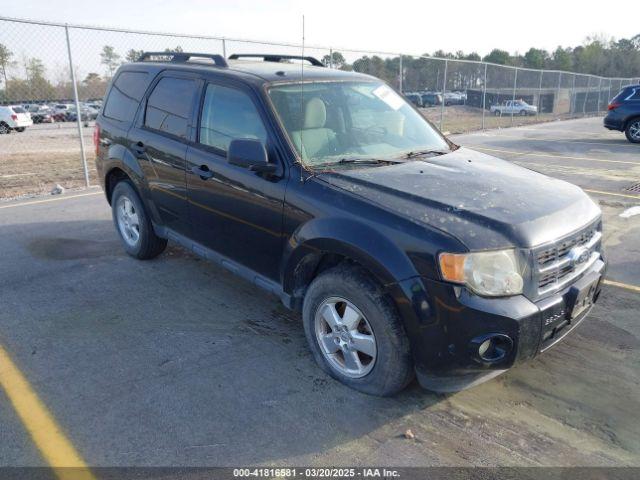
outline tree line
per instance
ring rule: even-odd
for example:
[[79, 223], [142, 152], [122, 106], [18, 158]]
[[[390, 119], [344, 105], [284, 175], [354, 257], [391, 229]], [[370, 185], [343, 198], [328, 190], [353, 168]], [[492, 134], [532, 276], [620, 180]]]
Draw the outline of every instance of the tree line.
[[[496, 48], [482, 58], [477, 52], [467, 53], [460, 51], [453, 53], [440, 50], [420, 57], [402, 56], [403, 70], [403, 85], [405, 90], [442, 88], [445, 63], [436, 59], [487, 61], [494, 64], [539, 69], [550, 69], [608, 77], [640, 78], [640, 33], [632, 38], [616, 40], [602, 37], [589, 37], [582, 46], [570, 47], [558, 47], [552, 52], [543, 49], [531, 48], [523, 54], [513, 53]], [[20, 59], [7, 47], [0, 43], [0, 102], [72, 98], [73, 92], [68, 68], [58, 73], [57, 78], [52, 80], [43, 61], [37, 57]], [[80, 98], [98, 98], [103, 95], [107, 84], [120, 64], [136, 61], [144, 50], [129, 49], [123, 56], [112, 46], [104, 45], [100, 53], [100, 62], [104, 69], [102, 72], [88, 72], [78, 83]], [[397, 86], [399, 78], [400, 57], [385, 58], [375, 55], [364, 55], [349, 64], [342, 53], [336, 51], [322, 58], [323, 63], [344, 70], [351, 70], [373, 75]], [[472, 64], [450, 62], [447, 71], [447, 90], [471, 88], [478, 85], [484, 73], [482, 68]], [[511, 70], [501, 69], [492, 69], [487, 83], [505, 87], [512, 83], [513, 74]], [[168, 53], [183, 51], [181, 45], [163, 50]], [[524, 82], [524, 78], [518, 82], [519, 87]], [[530, 88], [535, 85], [523, 85]]]
[[[36, 57], [23, 57], [19, 59], [9, 48], [0, 43], [0, 103], [25, 102], [44, 100], [60, 100], [73, 98], [73, 88], [68, 67], [64, 68], [52, 77], [42, 60]], [[143, 50], [129, 49], [123, 58], [112, 45], [104, 45], [100, 53], [100, 63], [104, 68], [104, 72], [89, 72], [83, 78], [78, 75], [78, 70], [76, 66], [76, 77], [78, 81], [78, 92], [81, 99], [101, 98], [104, 94], [108, 83], [119, 66], [123, 63], [136, 61], [142, 54]], [[163, 51], [170, 53], [182, 51], [182, 47], [178, 46], [173, 48], [167, 48]]]
[[[437, 50], [433, 54], [425, 53], [420, 57], [481, 61], [502, 65], [539, 69], [558, 70], [607, 77], [616, 77], [625, 78], [640, 77], [640, 33], [629, 39], [609, 39], [599, 36], [588, 37], [584, 44], [576, 47], [565, 47], [559, 46], [551, 52], [533, 47], [523, 54], [517, 53], [512, 54], [505, 50], [495, 49], [483, 57], [474, 52], [467, 54], [460, 50], [454, 53]], [[374, 71], [397, 70], [389, 67], [398, 67], [398, 57], [385, 59], [375, 55], [361, 57], [349, 65], [340, 52], [333, 52], [333, 66], [346, 70], [367, 68]], [[402, 57], [409, 67], [416, 58], [411, 56]], [[327, 54], [322, 60], [327, 65], [332, 61]]]

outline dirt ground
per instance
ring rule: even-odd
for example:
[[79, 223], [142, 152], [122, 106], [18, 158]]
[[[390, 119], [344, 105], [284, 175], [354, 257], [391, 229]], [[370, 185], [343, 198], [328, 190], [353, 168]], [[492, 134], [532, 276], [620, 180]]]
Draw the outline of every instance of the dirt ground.
[[[85, 186], [78, 133], [76, 123], [51, 124], [35, 125], [21, 133], [13, 132], [8, 135], [0, 135], [0, 198], [11, 198], [49, 193], [57, 183], [66, 188], [76, 188]], [[95, 157], [92, 139], [93, 125], [91, 124], [82, 131], [91, 184], [96, 184]]]
[[[441, 131], [453, 134], [465, 133], [482, 129], [482, 109], [460, 105], [445, 107], [443, 119], [443, 126], [440, 126], [441, 114], [441, 107], [437, 106], [433, 107], [420, 109], [424, 116], [437, 126], [439, 127]], [[557, 120], [559, 118], [551, 114], [544, 114], [528, 116], [511, 115], [497, 116], [492, 114], [487, 110], [485, 114], [484, 128], [489, 129], [502, 128], [520, 126]]]

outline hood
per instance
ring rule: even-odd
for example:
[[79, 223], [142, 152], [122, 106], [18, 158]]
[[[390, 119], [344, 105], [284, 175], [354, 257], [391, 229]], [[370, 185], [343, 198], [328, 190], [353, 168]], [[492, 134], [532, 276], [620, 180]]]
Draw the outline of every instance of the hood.
[[599, 216], [601, 210], [579, 187], [524, 168], [500, 159], [464, 148], [445, 155], [381, 167], [355, 168], [323, 173], [318, 176], [330, 184], [364, 198], [413, 221], [437, 228], [455, 237], [472, 250], [514, 247], [532, 247], [556, 239], [581, 228]]

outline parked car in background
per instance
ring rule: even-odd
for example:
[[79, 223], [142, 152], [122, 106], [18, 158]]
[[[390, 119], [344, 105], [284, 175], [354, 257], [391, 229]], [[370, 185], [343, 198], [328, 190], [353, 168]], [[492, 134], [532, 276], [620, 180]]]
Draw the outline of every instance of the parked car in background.
[[608, 112], [604, 119], [604, 126], [608, 129], [624, 132], [629, 142], [636, 143], [640, 143], [640, 84], [625, 87], [612, 99], [608, 106]]
[[31, 118], [34, 124], [47, 123], [54, 123], [55, 121], [53, 111], [48, 107], [40, 105], [32, 105], [30, 110]]
[[18, 132], [23, 132], [28, 127], [33, 125], [33, 122], [25, 109], [20, 106], [0, 106], [0, 134], [7, 134], [14, 130]]
[[[80, 113], [80, 117], [81, 121], [88, 121], [97, 118], [97, 112], [92, 113], [87, 109], [81, 107]], [[74, 105], [65, 113], [65, 121], [72, 122], [77, 121], [77, 111]]]
[[530, 105], [523, 100], [509, 100], [500, 105], [492, 105], [489, 110], [497, 116], [506, 115], [519, 115], [523, 116], [530, 115], [536, 115], [538, 110], [536, 106]]
[[85, 104], [81, 108], [83, 115], [86, 115], [87, 119], [90, 120], [95, 120], [99, 114], [100, 108], [95, 108], [92, 106]]
[[423, 107], [423, 104], [422, 99], [420, 95], [416, 93], [404, 93], [405, 97], [412, 103], [416, 106], [419, 107]]
[[463, 98], [459, 93], [455, 92], [445, 92], [444, 95], [444, 99], [445, 105], [449, 106], [450, 105], [461, 105], [465, 103]]
[[421, 97], [424, 107], [434, 106], [442, 104], [442, 96], [437, 93], [427, 92], [421, 94]]
[[96, 111], [96, 113], [100, 111], [102, 107], [103, 106], [99, 103], [84, 103], [84, 106], [88, 108]]
[[54, 104], [53, 107], [55, 114], [61, 118], [62, 119], [58, 121], [68, 121], [67, 116], [67, 115], [71, 109], [76, 108], [71, 104], [60, 103], [58, 104]]

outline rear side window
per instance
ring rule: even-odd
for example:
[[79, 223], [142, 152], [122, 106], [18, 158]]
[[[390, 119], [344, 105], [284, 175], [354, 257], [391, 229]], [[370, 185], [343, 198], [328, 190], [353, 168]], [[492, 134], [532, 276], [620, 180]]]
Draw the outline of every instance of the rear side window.
[[629, 100], [633, 100], [637, 101], [640, 100], [640, 88], [636, 88], [631, 90], [628, 95], [625, 96], [625, 99]]
[[26, 111], [21, 107], [13, 107], [13, 111], [17, 114], [22, 113], [26, 113]]
[[164, 77], [157, 84], [148, 99], [145, 117], [145, 126], [149, 128], [180, 137], [186, 137], [190, 114], [197, 83], [193, 80], [168, 77]]
[[149, 83], [149, 75], [145, 72], [124, 71], [118, 76], [111, 89], [104, 108], [104, 116], [122, 121], [131, 121], [144, 94]]
[[266, 144], [267, 134], [261, 118], [254, 104], [248, 95], [238, 89], [209, 84], [206, 90], [200, 123], [199, 140], [201, 144], [208, 145], [226, 151], [232, 139], [257, 139]]

